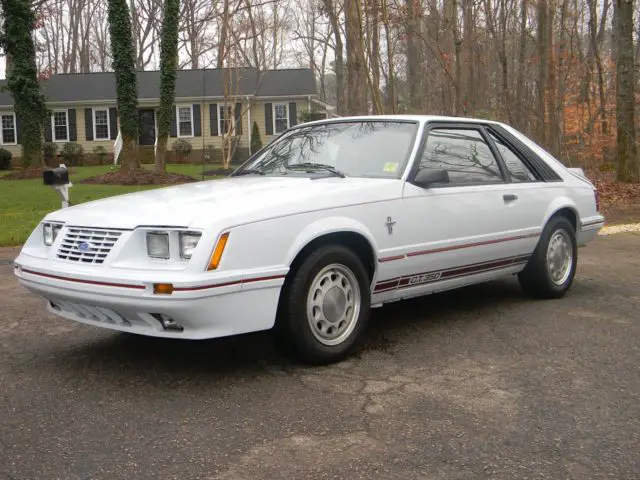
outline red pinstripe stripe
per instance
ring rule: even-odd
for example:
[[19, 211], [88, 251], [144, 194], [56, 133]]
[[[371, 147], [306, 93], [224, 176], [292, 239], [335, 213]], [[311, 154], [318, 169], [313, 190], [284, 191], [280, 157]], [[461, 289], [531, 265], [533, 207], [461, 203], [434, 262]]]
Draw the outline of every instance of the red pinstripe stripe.
[[22, 269], [22, 272], [43, 277], [66, 281], [70, 282], [101, 286], [117, 287], [121, 288], [138, 289], [144, 290], [146, 287], [143, 285], [137, 285], [125, 284], [106, 282], [87, 280], [80, 279], [61, 276], [37, 272], [30, 270], [26, 269]]
[[587, 227], [604, 223], [604, 221], [599, 220], [597, 221], [592, 221], [587, 223], [583, 223], [581, 224], [581, 228]]
[[194, 287], [183, 287], [175, 288], [174, 291], [196, 291], [216, 288], [247, 283], [251, 283], [265, 281], [281, 279], [286, 277], [283, 275], [277, 275], [273, 276], [259, 277], [254, 278], [234, 281], [215, 284], [206, 285]]
[[378, 260], [380, 263], [404, 259], [404, 258], [409, 257], [430, 254], [475, 247], [517, 240], [539, 237], [539, 232], [534, 234], [530, 234], [493, 240], [464, 244], [448, 247], [418, 251], [406, 253], [408, 254], [383, 257]]
[[539, 232], [534, 234], [530, 234], [485, 241], [465, 244], [457, 245], [456, 246], [439, 248], [413, 252], [408, 253], [407, 257], [417, 256], [443, 252], [456, 250], [501, 243], [530, 238], [538, 237], [540, 236]]
[[405, 258], [405, 255], [397, 255], [395, 256], [385, 257], [379, 258], [379, 260], [378, 261], [382, 263], [385, 262], [393, 261], [403, 259]]
[[[146, 287], [143, 285], [136, 285], [97, 281], [87, 280], [67, 277], [37, 272], [26, 269], [22, 269], [23, 272], [34, 275], [60, 280], [91, 285], [125, 288], [144, 290]], [[195, 291], [216, 288], [245, 283], [251, 283], [285, 278], [284, 274], [275, 276], [259, 277], [235, 281], [222, 283], [191, 287], [179, 287], [174, 289], [174, 291]]]

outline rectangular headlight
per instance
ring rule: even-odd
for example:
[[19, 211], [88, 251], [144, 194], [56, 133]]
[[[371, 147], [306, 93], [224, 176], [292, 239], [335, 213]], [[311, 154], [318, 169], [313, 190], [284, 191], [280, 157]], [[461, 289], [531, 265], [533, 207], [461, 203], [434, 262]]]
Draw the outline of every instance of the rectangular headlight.
[[46, 246], [50, 246], [54, 243], [56, 238], [58, 234], [62, 228], [62, 224], [50, 223], [43, 223], [43, 236], [44, 242]]
[[53, 232], [53, 228], [52, 224], [48, 223], [44, 223], [46, 224], [43, 224], [43, 236], [44, 242], [46, 246], [50, 246], [53, 244], [54, 240]]
[[179, 237], [180, 250], [180, 254], [181, 258], [186, 259], [190, 259], [197, 246], [201, 236], [201, 233], [195, 232], [180, 232]]
[[169, 238], [168, 233], [154, 232], [148, 232], [146, 236], [147, 248], [147, 252], [149, 257], [153, 258], [166, 259], [170, 259]]

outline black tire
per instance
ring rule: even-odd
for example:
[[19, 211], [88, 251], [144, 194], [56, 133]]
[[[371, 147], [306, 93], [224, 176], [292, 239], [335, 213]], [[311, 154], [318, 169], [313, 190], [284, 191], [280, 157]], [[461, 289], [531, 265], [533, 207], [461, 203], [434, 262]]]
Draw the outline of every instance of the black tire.
[[[290, 271], [282, 291], [275, 330], [276, 338], [279, 346], [306, 363], [319, 365], [337, 362], [348, 356], [361, 338], [370, 317], [370, 279], [360, 259], [349, 249], [340, 245], [325, 245], [313, 251], [296, 267]], [[314, 279], [327, 267], [335, 264], [345, 267], [352, 273], [358, 285], [360, 293], [360, 302], [359, 313], [354, 318], [355, 326], [344, 340], [335, 345], [327, 345], [321, 342], [312, 331], [307, 310], [307, 298]]]
[[[545, 227], [537, 246], [524, 270], [518, 274], [520, 284], [524, 292], [535, 298], [554, 299], [563, 297], [572, 285], [575, 275], [578, 261], [576, 235], [573, 225], [566, 217], [556, 216], [551, 218]], [[562, 233], [570, 240], [571, 246], [572, 263], [567, 277], [560, 283], [553, 282], [547, 262], [547, 252], [551, 239], [558, 233]]]

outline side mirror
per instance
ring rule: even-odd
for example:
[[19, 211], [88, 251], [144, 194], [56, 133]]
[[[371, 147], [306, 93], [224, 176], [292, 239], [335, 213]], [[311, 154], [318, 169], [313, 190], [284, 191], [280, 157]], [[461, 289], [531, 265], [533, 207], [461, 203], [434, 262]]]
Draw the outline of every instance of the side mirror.
[[421, 187], [426, 188], [434, 184], [441, 183], [449, 183], [449, 176], [447, 171], [443, 169], [434, 170], [432, 169], [421, 169], [417, 174], [414, 180], [415, 184]]

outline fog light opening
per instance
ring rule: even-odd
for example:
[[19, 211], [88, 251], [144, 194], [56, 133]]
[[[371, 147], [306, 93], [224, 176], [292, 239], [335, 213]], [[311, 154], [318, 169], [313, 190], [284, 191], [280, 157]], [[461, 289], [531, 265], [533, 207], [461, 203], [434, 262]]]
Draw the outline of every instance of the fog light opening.
[[151, 315], [157, 320], [158, 320], [164, 329], [169, 331], [173, 331], [182, 332], [184, 329], [184, 327], [177, 323], [170, 317], [164, 314], [152, 313]]
[[61, 309], [58, 305], [50, 301], [49, 304], [52, 309], [58, 311], [62, 310]]

